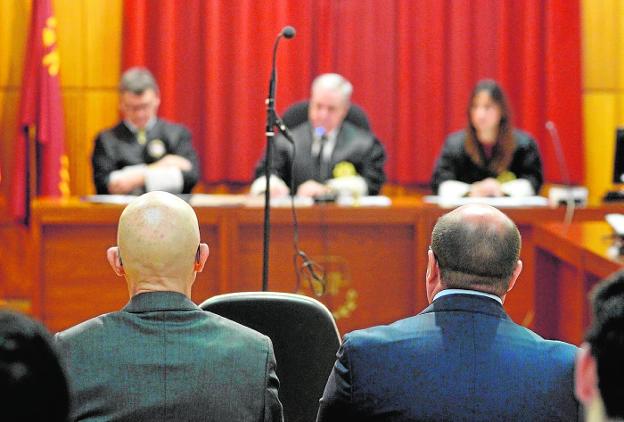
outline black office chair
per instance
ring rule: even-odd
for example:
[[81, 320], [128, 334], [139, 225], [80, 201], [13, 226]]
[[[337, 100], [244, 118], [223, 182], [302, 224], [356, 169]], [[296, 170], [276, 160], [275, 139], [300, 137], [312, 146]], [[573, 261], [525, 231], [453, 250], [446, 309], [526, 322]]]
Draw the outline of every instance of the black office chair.
[[340, 343], [340, 336], [333, 317], [329, 310], [319, 301], [303, 295], [271, 292], [244, 292], [219, 295], [208, 299], [201, 304], [201, 308], [237, 322], [268, 336], [272, 340], [276, 357], [277, 365], [276, 373], [280, 381], [279, 397], [284, 409], [285, 422], [307, 422], [315, 420], [319, 405], [318, 401], [322, 394], [328, 377], [332, 369]]
[[[308, 113], [309, 101], [306, 100], [295, 103], [286, 109], [281, 117], [285, 125], [291, 129], [305, 122], [308, 118]], [[370, 125], [366, 114], [360, 106], [352, 103], [345, 119], [346, 120], [363, 129], [370, 131]]]

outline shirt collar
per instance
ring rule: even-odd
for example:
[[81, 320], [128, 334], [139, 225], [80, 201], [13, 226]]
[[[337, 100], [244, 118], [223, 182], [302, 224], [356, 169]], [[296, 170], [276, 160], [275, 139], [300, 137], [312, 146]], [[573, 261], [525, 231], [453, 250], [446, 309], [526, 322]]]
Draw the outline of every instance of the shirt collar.
[[161, 311], [176, 310], [200, 310], [188, 297], [181, 293], [168, 291], [156, 291], [154, 292], [145, 292], [134, 295], [123, 309], [123, 311], [135, 313]]
[[434, 301], [439, 298], [450, 295], [457, 294], [461, 294], [488, 297], [497, 301], [502, 305], [502, 300], [499, 296], [492, 294], [479, 291], [464, 289], [446, 289], [439, 292], [435, 295], [433, 299]]
[[[139, 132], [139, 129], [133, 124], [128, 120], [123, 120], [123, 122], [130, 131], [135, 134]], [[148, 131], [152, 129], [156, 124], [157, 119], [155, 116], [150, 119], [146, 125], [145, 130], [146, 131]]]

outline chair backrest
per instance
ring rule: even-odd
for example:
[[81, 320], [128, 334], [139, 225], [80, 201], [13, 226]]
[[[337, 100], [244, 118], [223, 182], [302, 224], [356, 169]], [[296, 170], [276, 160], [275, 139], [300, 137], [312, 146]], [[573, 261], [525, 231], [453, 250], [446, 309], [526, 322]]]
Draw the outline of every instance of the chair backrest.
[[226, 294], [215, 296], [203, 302], [201, 308], [237, 322], [268, 336], [272, 340], [276, 357], [277, 365], [276, 373], [280, 381], [279, 397], [283, 405], [285, 422], [303, 421], [315, 421], [320, 398], [336, 358], [336, 353], [340, 345], [340, 336], [332, 315], [322, 303], [309, 297], [295, 294], [270, 292], [244, 292]]
[[[308, 113], [309, 101], [306, 100], [295, 103], [288, 107], [284, 112], [282, 116], [282, 120], [287, 127], [293, 128], [308, 120]], [[346, 120], [363, 129], [369, 131], [371, 130], [367, 115], [359, 105], [352, 103], [345, 119]]]

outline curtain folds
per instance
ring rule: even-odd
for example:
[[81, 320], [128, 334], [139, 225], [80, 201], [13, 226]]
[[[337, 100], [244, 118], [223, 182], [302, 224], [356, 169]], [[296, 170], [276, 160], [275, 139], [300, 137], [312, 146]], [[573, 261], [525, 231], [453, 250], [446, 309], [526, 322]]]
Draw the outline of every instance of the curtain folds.
[[343, 74], [354, 83], [353, 99], [367, 111], [374, 130], [389, 152], [386, 167], [390, 182], [405, 184], [427, 184], [446, 133], [466, 126], [467, 97], [477, 80], [487, 77], [499, 80], [509, 96], [515, 126], [527, 130], [537, 138], [544, 159], [547, 182], [562, 181], [555, 149], [543, 125], [550, 119], [558, 126], [572, 182], [583, 183], [581, 81], [580, 2], [559, 0], [414, 0], [275, 0], [268, 2], [249, 0], [125, 0], [123, 66], [145, 65], [155, 73], [162, 90], [161, 116], [186, 124], [192, 131], [202, 165], [203, 180], [207, 183], [250, 181], [254, 165], [264, 150], [265, 98], [267, 94], [272, 44], [277, 33], [288, 23], [298, 30], [295, 39], [282, 41], [278, 53], [277, 109], [282, 112], [291, 102], [308, 97], [311, 80], [319, 73], [332, 71]]

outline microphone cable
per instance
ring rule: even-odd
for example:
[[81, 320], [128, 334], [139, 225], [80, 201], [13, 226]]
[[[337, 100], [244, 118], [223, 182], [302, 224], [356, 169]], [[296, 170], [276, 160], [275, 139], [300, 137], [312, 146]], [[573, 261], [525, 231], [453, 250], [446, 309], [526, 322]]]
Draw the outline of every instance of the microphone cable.
[[[294, 292], [300, 291], [302, 284], [302, 278], [306, 278], [309, 282], [311, 291], [318, 297], [325, 294], [327, 287], [326, 272], [324, 268], [313, 260], [300, 248], [299, 241], [299, 229], [295, 203], [295, 168], [296, 146], [294, 139], [290, 139], [293, 150], [293, 158], [291, 163], [290, 192], [291, 212], [293, 224], [293, 264], [296, 280]], [[277, 118], [278, 122], [282, 123], [279, 127], [284, 132], [283, 123], [278, 115]], [[326, 245], [326, 237], [324, 234], [323, 239], [323, 244]], [[284, 135], [288, 139], [290, 135], [287, 131]], [[321, 210], [321, 215], [324, 215], [323, 210]], [[324, 227], [324, 220], [322, 224]]]

